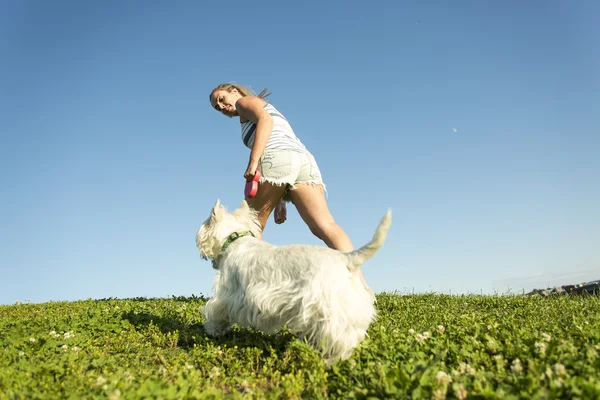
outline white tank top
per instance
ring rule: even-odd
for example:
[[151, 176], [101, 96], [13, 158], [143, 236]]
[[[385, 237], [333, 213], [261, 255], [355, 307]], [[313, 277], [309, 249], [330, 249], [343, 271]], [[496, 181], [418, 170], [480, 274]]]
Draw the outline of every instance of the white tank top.
[[[273, 121], [273, 128], [269, 139], [264, 150], [278, 149], [276, 150], [291, 150], [303, 152], [307, 151], [304, 145], [296, 136], [291, 126], [285, 117], [278, 111], [271, 104], [267, 103], [264, 108], [272, 117]], [[247, 121], [241, 124], [242, 138], [243, 143], [249, 148], [252, 149], [255, 137], [256, 125], [253, 121]]]

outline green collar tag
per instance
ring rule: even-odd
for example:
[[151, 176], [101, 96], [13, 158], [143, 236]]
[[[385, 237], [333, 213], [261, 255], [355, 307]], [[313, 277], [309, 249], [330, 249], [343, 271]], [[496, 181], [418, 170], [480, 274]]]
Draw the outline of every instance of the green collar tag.
[[223, 245], [221, 249], [220, 254], [224, 253], [228, 246], [234, 241], [241, 237], [250, 235], [254, 237], [254, 235], [251, 231], [247, 230], [246, 231], [238, 232], [234, 232], [230, 235], [229, 236]]

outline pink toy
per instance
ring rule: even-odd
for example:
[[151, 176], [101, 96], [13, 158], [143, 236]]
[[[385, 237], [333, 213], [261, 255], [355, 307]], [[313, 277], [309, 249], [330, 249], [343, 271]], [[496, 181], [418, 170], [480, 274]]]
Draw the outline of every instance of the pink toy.
[[244, 193], [245, 197], [254, 197], [256, 194], [258, 190], [258, 183], [260, 179], [260, 172], [257, 170], [253, 179], [251, 180], [247, 180], [245, 187]]

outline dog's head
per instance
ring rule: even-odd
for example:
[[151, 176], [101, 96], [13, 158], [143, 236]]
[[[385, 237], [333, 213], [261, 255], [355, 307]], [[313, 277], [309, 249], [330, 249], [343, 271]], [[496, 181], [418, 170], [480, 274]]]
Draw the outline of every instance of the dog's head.
[[231, 213], [227, 212], [218, 199], [213, 207], [209, 218], [202, 224], [197, 233], [196, 238], [196, 244], [201, 254], [202, 258], [215, 260], [219, 254], [223, 245], [229, 236], [234, 232], [249, 230], [256, 236], [260, 236], [260, 224], [257, 218], [257, 212], [249, 207], [246, 201], [242, 201], [240, 207]]

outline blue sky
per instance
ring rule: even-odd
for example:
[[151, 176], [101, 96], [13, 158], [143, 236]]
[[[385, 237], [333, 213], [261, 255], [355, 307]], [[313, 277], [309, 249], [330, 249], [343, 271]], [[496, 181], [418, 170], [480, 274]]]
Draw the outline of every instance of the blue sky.
[[[0, 14], [0, 182], [2, 190], [0, 213], [0, 304], [114, 297], [164, 297], [174, 295], [210, 295], [213, 273], [209, 262], [201, 260], [195, 245], [195, 233], [217, 198], [232, 210], [242, 201], [248, 151], [241, 142], [239, 124], [211, 110], [207, 95], [219, 83], [233, 81], [273, 92], [269, 100], [289, 119], [298, 136], [316, 157], [329, 190], [328, 201], [333, 214], [357, 247], [367, 242], [387, 208], [393, 208], [393, 225], [384, 248], [362, 268], [374, 291], [477, 293], [512, 292], [600, 278], [600, 20], [600, 3], [593, 1], [457, 1], [416, 2], [245, 2], [39, 1], [3, 2]], [[319, 243], [291, 206], [285, 225], [268, 224], [263, 238], [275, 244]]]

